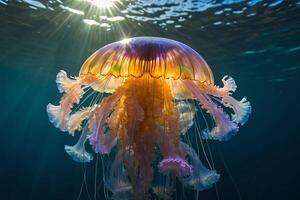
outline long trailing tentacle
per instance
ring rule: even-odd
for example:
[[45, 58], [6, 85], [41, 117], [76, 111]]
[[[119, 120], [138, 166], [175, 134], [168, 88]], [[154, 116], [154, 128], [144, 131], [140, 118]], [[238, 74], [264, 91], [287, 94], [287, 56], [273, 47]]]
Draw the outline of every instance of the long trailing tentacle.
[[204, 93], [203, 92], [197, 85], [197, 84], [190, 80], [183, 80], [184, 85], [188, 88], [191, 93], [199, 100], [202, 107], [203, 108], [213, 117], [216, 126], [211, 130], [205, 130], [204, 133], [204, 137], [210, 139], [216, 139], [221, 141], [223, 140], [227, 140], [238, 131], [238, 127], [237, 124], [230, 120], [229, 116], [225, 113], [224, 113], [222, 108], [218, 106], [211, 100], [209, 96]]

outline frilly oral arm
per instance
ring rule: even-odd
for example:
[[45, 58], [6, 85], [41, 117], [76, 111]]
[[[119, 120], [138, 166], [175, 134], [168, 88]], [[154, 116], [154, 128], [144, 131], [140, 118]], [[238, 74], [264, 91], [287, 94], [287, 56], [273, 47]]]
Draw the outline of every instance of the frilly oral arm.
[[88, 119], [93, 112], [96, 106], [94, 105], [95, 106], [83, 108], [70, 116], [69, 119], [67, 123], [68, 130], [70, 134], [74, 135], [75, 130], [76, 131], [80, 131], [81, 129], [81, 125], [83, 121], [83, 120]]
[[216, 105], [209, 97], [209, 96], [205, 95], [199, 87], [193, 81], [189, 80], [183, 80], [183, 82], [193, 95], [198, 99], [200, 103], [202, 108], [208, 111], [208, 112], [213, 118], [215, 122], [215, 127], [211, 130], [206, 130], [204, 133], [204, 137], [208, 139], [216, 139], [221, 141], [223, 140], [227, 140], [234, 134], [238, 131], [238, 127], [234, 122], [230, 120], [229, 116], [225, 113], [223, 112], [222, 108]]
[[68, 122], [70, 113], [72, 108], [75, 103], [78, 104], [80, 101], [80, 99], [84, 92], [82, 88], [81, 89], [81, 84], [78, 80], [78, 82], [74, 83], [72, 87], [65, 91], [67, 92], [61, 97], [60, 104], [56, 106], [57, 105], [48, 104], [47, 106], [47, 110], [50, 121], [54, 124], [55, 128], [56, 127], [63, 131], [68, 131], [67, 122]]
[[91, 119], [89, 123], [89, 128], [92, 133], [89, 138], [90, 143], [93, 147], [95, 151], [95, 152], [104, 154], [109, 153], [111, 149], [116, 142], [114, 138], [108, 138], [112, 136], [104, 136], [106, 122], [112, 110], [123, 94], [122, 90], [117, 90], [115, 93], [110, 96], [105, 98], [98, 106], [95, 111], [94, 115]]
[[85, 148], [85, 144], [88, 137], [89, 132], [88, 131], [87, 124], [84, 128], [78, 141], [74, 146], [65, 145], [65, 149], [66, 153], [72, 157], [74, 161], [79, 162], [90, 162], [93, 158], [92, 154], [87, 152]]
[[237, 88], [237, 86], [233, 78], [226, 75], [222, 78], [223, 86], [224, 87], [220, 87], [212, 84], [200, 83], [200, 84], [196, 82], [194, 83], [196, 84], [207, 94], [220, 97], [231, 95]]
[[[58, 128], [62, 131], [69, 131], [72, 135], [75, 130], [72, 126], [76, 124], [74, 124], [74, 117], [78, 117], [78, 115], [73, 116], [72, 122], [69, 122], [73, 125], [68, 125], [70, 118], [70, 114], [72, 110], [74, 104], [78, 104], [80, 101], [80, 99], [84, 93], [84, 90], [82, 89], [82, 85], [91, 84], [97, 80], [97, 79], [90, 76], [86, 76], [83, 78], [68, 78], [66, 71], [61, 70], [56, 77], [56, 81], [58, 89], [61, 93], [64, 93], [58, 105], [48, 104], [47, 106], [47, 110], [50, 121], [54, 124], [54, 126]], [[75, 128], [79, 128], [78, 126]], [[68, 129], [71, 128], [71, 130]]]
[[239, 101], [232, 97], [231, 94], [236, 90], [237, 86], [233, 78], [228, 76], [223, 76], [222, 81], [224, 86], [221, 88], [217, 86], [211, 85], [200, 84], [199, 86], [201, 89], [203, 93], [221, 98], [221, 103], [226, 107], [233, 109], [234, 113], [233, 115], [232, 113], [232, 119], [235, 123], [243, 125], [248, 119], [251, 112], [252, 111], [250, 103], [247, 99], [246, 97], [243, 97], [241, 101]]

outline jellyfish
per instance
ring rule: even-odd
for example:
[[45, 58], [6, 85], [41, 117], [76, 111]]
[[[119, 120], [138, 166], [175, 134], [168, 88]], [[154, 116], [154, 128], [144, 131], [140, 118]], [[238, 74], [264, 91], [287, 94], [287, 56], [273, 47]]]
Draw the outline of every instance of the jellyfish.
[[[238, 132], [240, 126], [245, 124], [251, 112], [250, 102], [244, 97], [240, 101], [231, 96], [237, 87], [233, 77], [225, 76], [222, 80], [223, 86], [215, 86], [213, 74], [209, 66], [197, 52], [185, 44], [170, 39], [155, 37], [136, 37], [109, 44], [99, 49], [84, 62], [77, 77], [69, 77], [66, 72], [62, 70], [57, 74], [56, 81], [59, 92], [63, 94], [58, 105], [47, 104], [47, 110], [50, 121], [63, 132], [67, 132], [72, 136], [80, 134], [79, 141], [73, 146], [65, 146], [66, 151], [76, 162], [92, 162], [93, 154], [86, 151], [85, 146], [89, 143], [96, 154], [107, 155], [114, 159], [110, 164], [104, 184], [116, 199], [145, 199], [150, 198], [152, 192], [161, 196], [164, 191], [173, 191], [174, 179], [179, 180], [184, 187], [199, 191], [211, 188], [221, 178], [216, 170], [206, 166], [200, 160], [199, 152], [195, 150], [195, 144], [187, 139], [196, 132], [190, 131], [197, 122], [196, 117], [200, 111], [212, 119], [212, 127], [206, 126], [199, 133], [202, 139], [226, 141]], [[156, 174], [160, 174], [161, 178], [157, 178]], [[231, 111], [231, 115], [226, 114]]]

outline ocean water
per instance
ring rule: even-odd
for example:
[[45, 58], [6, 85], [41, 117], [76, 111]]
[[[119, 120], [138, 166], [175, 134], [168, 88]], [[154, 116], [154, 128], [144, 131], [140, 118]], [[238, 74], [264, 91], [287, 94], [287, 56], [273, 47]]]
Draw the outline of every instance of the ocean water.
[[[64, 144], [74, 144], [77, 139], [62, 133], [49, 122], [45, 107], [49, 102], [56, 103], [60, 97], [55, 82], [55, 76], [60, 69], [64, 69], [71, 75], [77, 75], [81, 65], [90, 54], [104, 45], [125, 38], [139, 36], [156, 36], [174, 39], [185, 43], [201, 54], [211, 67], [218, 85], [224, 75], [230, 75], [235, 78], [238, 88], [235, 96], [239, 99], [246, 95], [251, 103], [253, 110], [249, 120], [231, 140], [226, 142], [209, 141], [213, 159], [221, 178], [216, 187], [199, 193], [199, 200], [253, 200], [280, 199], [295, 200], [300, 199], [299, 147], [300, 141], [299, 115], [300, 107], [300, 1], [296, 0], [210, 0], [138, 0], [134, 1], [122, 0], [111, 2], [103, 1], [99, 4], [87, 1], [73, 0], [64, 1], [56, 0], [47, 1], [23, 0], [0, 0], [0, 65], [1, 101], [0, 124], [1, 141], [0, 148], [1, 155], [0, 164], [0, 199], [34, 199], [94, 199], [94, 189], [95, 161], [84, 166], [73, 161], [64, 151]], [[101, 190], [101, 170], [99, 169], [97, 180], [97, 199], [104, 199]], [[86, 182], [80, 194], [84, 172], [86, 170]], [[183, 199], [194, 199], [193, 195], [187, 192]]]

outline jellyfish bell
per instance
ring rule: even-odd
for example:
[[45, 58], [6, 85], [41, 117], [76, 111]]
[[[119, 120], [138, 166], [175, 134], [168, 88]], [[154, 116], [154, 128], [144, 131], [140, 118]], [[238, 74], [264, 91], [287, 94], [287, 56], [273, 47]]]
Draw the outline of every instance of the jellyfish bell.
[[[214, 121], [214, 126], [203, 129], [202, 138], [222, 141], [230, 139], [247, 120], [251, 111], [250, 103], [244, 97], [240, 102], [231, 96], [237, 87], [233, 78], [226, 76], [222, 79], [223, 87], [214, 85], [214, 78], [210, 67], [198, 53], [186, 45], [177, 41], [158, 37], [136, 37], [106, 45], [90, 56], [81, 67], [78, 77], [69, 78], [64, 70], [58, 73], [56, 82], [59, 90], [63, 95], [58, 105], [48, 104], [47, 109], [50, 121], [58, 128], [73, 135], [82, 130], [82, 136], [74, 147], [66, 146], [66, 151], [75, 161], [84, 162], [89, 162], [93, 157], [83, 149], [87, 140], [97, 154], [110, 154], [114, 148], [119, 148], [118, 153], [112, 165], [112, 173], [105, 185], [116, 196], [129, 194], [138, 199], [146, 199], [154, 181], [154, 170], [158, 170], [164, 177], [178, 177], [184, 186], [199, 191], [209, 188], [219, 179], [219, 174], [214, 170], [206, 168], [199, 159], [197, 154], [192, 147], [183, 142], [189, 134], [188, 130], [193, 126], [196, 113], [199, 109], [188, 101], [194, 101], [199, 108], [206, 111]], [[89, 110], [83, 109], [76, 111], [83, 101], [90, 102]], [[152, 168], [154, 161], [157, 157], [157, 148], [161, 158], [156, 168]], [[231, 116], [225, 113], [222, 106], [234, 111]], [[87, 95], [88, 91], [92, 95]]]
[[[151, 37], [135, 37], [137, 38], [126, 39], [126, 43], [122, 40], [105, 46], [97, 51], [87, 59], [81, 68], [79, 75], [79, 77], [84, 77], [92, 74], [98, 76], [111, 76], [123, 79], [129, 77], [139, 78], [145, 75], [149, 75], [154, 78], [173, 79], [188, 79], [195, 80], [209, 84], [214, 84], [213, 75], [211, 70], [207, 64], [201, 56], [191, 48], [184, 44], [173, 40], [163, 38]], [[113, 89], [118, 88], [119, 84], [114, 84]]]

